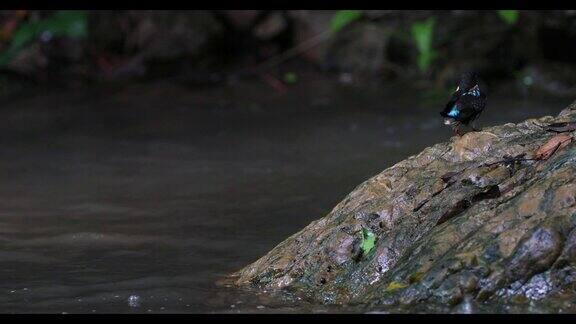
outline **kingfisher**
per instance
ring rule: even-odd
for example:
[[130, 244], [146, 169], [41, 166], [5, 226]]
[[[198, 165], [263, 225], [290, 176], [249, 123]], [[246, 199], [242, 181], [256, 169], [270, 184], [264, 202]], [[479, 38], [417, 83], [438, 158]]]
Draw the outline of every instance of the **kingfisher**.
[[459, 83], [450, 100], [440, 115], [444, 117], [444, 124], [452, 126], [455, 133], [460, 137], [459, 127], [462, 125], [469, 125], [471, 122], [473, 131], [478, 131], [475, 125], [475, 121], [480, 115], [484, 109], [486, 104], [486, 95], [479, 87], [477, 74], [473, 72], [469, 72], [463, 74]]

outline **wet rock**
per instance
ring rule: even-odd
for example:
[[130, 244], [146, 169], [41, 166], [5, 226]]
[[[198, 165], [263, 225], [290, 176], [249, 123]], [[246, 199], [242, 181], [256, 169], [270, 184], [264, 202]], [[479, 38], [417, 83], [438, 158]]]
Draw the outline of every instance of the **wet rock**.
[[494, 141], [497, 141], [498, 137], [490, 132], [483, 131], [479, 132], [471, 132], [457, 138], [453, 145], [454, 150], [460, 160], [472, 160], [480, 155], [485, 154], [485, 152], [489, 151], [491, 146]]
[[[558, 149], [545, 160], [531, 159], [535, 152], [555, 135], [545, 126], [555, 123], [576, 121], [576, 103], [554, 118], [548, 116], [519, 123], [493, 127], [429, 147], [419, 154], [398, 163], [360, 185], [327, 215], [311, 224], [279, 245], [259, 260], [231, 276], [237, 285], [265, 289], [282, 287], [293, 289], [320, 303], [383, 305], [414, 305], [424, 301], [436, 302], [448, 306], [458, 305], [456, 311], [485, 303], [518, 305], [532, 299], [552, 305], [563, 305], [565, 298], [575, 298], [576, 262], [576, 147], [573, 141]], [[362, 244], [362, 229], [371, 231], [376, 236], [374, 249], [360, 258], [354, 258]], [[574, 137], [572, 131], [562, 133]]]

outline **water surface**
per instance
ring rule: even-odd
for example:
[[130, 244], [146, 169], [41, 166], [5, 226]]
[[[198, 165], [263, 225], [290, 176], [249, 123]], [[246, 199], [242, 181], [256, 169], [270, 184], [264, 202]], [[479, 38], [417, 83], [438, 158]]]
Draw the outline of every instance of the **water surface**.
[[[0, 106], [0, 312], [102, 313], [117, 312], [309, 312], [348, 311], [299, 303], [287, 304], [259, 295], [214, 285], [215, 281], [257, 259], [292, 234], [329, 211], [361, 182], [399, 161], [451, 136], [450, 130], [440, 124], [439, 107], [421, 100], [417, 92], [399, 87], [350, 87], [317, 80], [291, 88], [284, 95], [258, 82], [201, 89], [166, 82], [71, 91], [46, 91], [27, 97], [3, 99]], [[571, 100], [517, 99], [504, 94], [491, 97], [488, 108], [480, 122], [482, 126], [521, 121], [526, 118], [559, 113]]]

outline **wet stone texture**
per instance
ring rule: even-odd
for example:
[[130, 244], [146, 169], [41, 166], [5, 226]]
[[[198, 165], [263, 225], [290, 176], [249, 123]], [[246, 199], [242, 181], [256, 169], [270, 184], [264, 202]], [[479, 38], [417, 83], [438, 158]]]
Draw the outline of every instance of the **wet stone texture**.
[[[373, 309], [385, 306], [403, 307], [425, 303], [436, 303], [462, 310], [490, 303], [517, 305], [545, 302], [544, 311], [575, 311], [576, 289], [576, 145], [571, 141], [542, 161], [534, 159], [535, 152], [558, 133], [546, 131], [546, 126], [555, 123], [576, 121], [576, 102], [555, 117], [546, 117], [488, 128], [433, 146], [391, 167], [360, 185], [327, 215], [315, 221], [277, 246], [265, 256], [230, 277], [237, 286], [260, 289], [296, 292], [313, 301], [326, 304], [365, 305]], [[366, 241], [366, 233], [372, 233], [376, 239], [373, 246]], [[576, 136], [572, 129], [562, 135]]]

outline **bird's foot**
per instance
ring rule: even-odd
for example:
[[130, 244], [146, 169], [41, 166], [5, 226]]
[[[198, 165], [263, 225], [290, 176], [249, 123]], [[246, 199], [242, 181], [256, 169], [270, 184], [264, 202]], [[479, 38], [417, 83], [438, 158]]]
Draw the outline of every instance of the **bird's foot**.
[[463, 136], [463, 134], [461, 134], [459, 128], [457, 127], [455, 128], [454, 129], [454, 134], [459, 137]]
[[472, 130], [476, 132], [483, 130], [479, 127], [477, 125], [476, 121], [474, 121], [476, 120], [472, 121], [471, 126]]

